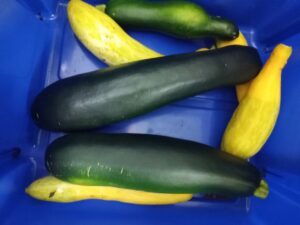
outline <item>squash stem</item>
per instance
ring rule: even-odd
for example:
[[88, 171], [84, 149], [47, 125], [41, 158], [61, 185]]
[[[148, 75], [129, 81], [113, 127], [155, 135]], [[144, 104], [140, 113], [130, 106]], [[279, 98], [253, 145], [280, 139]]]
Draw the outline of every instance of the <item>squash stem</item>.
[[268, 196], [269, 192], [269, 188], [267, 182], [265, 180], [261, 180], [259, 187], [255, 190], [254, 195], [255, 196], [259, 198], [264, 199]]
[[104, 12], [105, 12], [106, 5], [104, 4], [100, 4], [95, 6], [99, 11]]

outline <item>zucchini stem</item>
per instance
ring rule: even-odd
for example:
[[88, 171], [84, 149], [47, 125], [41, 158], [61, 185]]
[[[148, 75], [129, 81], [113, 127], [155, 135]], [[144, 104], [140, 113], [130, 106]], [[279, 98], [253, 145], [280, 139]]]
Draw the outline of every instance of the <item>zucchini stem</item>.
[[269, 188], [267, 182], [265, 180], [261, 180], [259, 187], [255, 190], [254, 195], [255, 196], [259, 198], [264, 199], [268, 196], [269, 192]]

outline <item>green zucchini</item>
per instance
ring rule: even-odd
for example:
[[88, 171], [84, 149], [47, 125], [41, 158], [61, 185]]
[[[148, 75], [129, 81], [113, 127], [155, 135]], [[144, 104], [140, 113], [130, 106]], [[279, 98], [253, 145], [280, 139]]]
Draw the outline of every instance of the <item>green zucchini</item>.
[[206, 145], [194, 142], [167, 137], [153, 135], [139, 134], [110, 134], [88, 133], [79, 133], [65, 136], [56, 140], [48, 147], [45, 160], [47, 169], [52, 175], [60, 179], [71, 183], [83, 185], [93, 185], [108, 186], [153, 192], [164, 193], [202, 193], [217, 194], [235, 197], [249, 196], [253, 194], [259, 186], [262, 179], [260, 172], [247, 161], [239, 159], [224, 152], [216, 150]]
[[90, 129], [127, 119], [146, 113], [169, 103], [215, 88], [243, 83], [255, 77], [261, 67], [261, 62], [258, 54], [255, 48], [239, 46], [229, 46], [229, 47], [203, 52], [197, 52], [175, 55], [152, 59], [145, 60], [119, 66], [107, 68], [100, 70], [60, 80], [44, 89], [36, 98], [32, 106], [32, 116], [37, 125], [45, 129], [60, 131], [70, 131]]
[[206, 36], [221, 39], [230, 40], [235, 39], [240, 34], [237, 26], [228, 20], [218, 17], [211, 16], [202, 8], [196, 4], [188, 1], [176, 0], [159, 1], [157, 2], [146, 0], [109, 0], [104, 11], [122, 26], [139, 29], [156, 31], [182, 38], [192, 39]]

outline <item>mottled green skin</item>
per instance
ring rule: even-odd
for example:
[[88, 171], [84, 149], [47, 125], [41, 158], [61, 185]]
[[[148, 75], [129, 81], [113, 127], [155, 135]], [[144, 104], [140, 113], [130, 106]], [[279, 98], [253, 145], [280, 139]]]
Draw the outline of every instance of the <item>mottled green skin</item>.
[[193, 96], [205, 91], [215, 88], [234, 85], [246, 82], [255, 77], [258, 73], [261, 67], [261, 62], [258, 53], [254, 48], [238, 46], [231, 46], [223, 48], [209, 51], [175, 55], [141, 61], [123, 65], [116, 67], [112, 67], [60, 80], [44, 89], [37, 97], [32, 106], [32, 116], [37, 125], [45, 129], [60, 131], [73, 131], [90, 129], [98, 127], [138, 116], [154, 110], [169, 103], [188, 97]]
[[252, 195], [259, 185], [261, 178], [259, 171], [246, 161], [234, 157], [224, 152], [218, 151], [208, 146], [194, 142], [161, 136], [137, 134], [108, 134], [86, 133], [84, 134], [71, 134], [58, 139], [49, 146], [46, 155], [46, 165], [49, 172], [58, 178], [69, 182], [84, 185], [104, 185], [152, 192], [169, 193], [208, 193], [226, 195], [236, 197]]
[[228, 40], [235, 39], [239, 34], [238, 27], [231, 22], [224, 19], [210, 16], [206, 11], [196, 4], [188, 1], [173, 0], [161, 1], [137, 0], [109, 0], [104, 11], [116, 21], [116, 22], [125, 27], [136, 28], [143, 30], [149, 30], [156, 31], [175, 36], [176, 37], [189, 39], [203, 37], [211, 37]]

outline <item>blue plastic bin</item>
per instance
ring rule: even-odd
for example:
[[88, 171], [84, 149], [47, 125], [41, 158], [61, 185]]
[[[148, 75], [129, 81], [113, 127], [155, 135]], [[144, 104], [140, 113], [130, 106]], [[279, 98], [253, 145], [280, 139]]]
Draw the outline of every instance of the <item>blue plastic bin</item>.
[[[226, 201], [209, 201], [197, 196], [187, 203], [168, 206], [139, 206], [108, 201], [90, 200], [67, 204], [50, 203], [36, 200], [26, 195], [24, 190], [32, 181], [47, 174], [43, 160], [45, 149], [50, 142], [61, 134], [53, 133], [41, 130], [35, 126], [29, 115], [29, 108], [34, 98], [42, 88], [57, 80], [83, 72], [91, 71], [105, 66], [85, 49], [74, 36], [66, 16], [66, 0], [0, 0], [0, 149], [0, 225], [54, 225], [144, 224], [181, 224], [214, 225], [245, 224], [292, 225], [300, 224], [300, 52], [300, 0], [251, 0], [247, 1], [231, 0], [202, 0], [196, 1], [211, 13], [229, 18], [237, 23], [251, 45], [257, 47], [264, 62], [276, 43], [280, 42], [293, 46], [293, 54], [284, 70], [282, 80], [282, 104], [279, 118], [274, 131], [261, 152], [252, 161], [261, 169], [265, 171], [270, 188], [270, 196], [265, 200], [251, 198]], [[237, 103], [233, 88], [215, 90], [175, 103], [143, 116], [104, 128], [105, 132], [153, 133], [194, 140], [218, 147], [225, 127]], [[184, 41], [154, 33], [136, 32], [128, 31], [132, 36], [148, 46], [166, 55], [192, 51], [202, 46], [209, 46], [212, 40]], [[102, 1], [89, 1], [94, 5]]]

